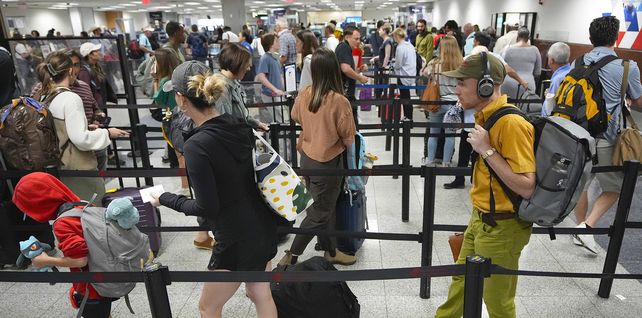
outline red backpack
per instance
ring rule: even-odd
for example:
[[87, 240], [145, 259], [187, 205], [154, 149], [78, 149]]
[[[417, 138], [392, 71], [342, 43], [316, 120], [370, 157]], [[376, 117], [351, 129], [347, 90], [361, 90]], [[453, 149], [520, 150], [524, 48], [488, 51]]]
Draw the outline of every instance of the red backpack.
[[129, 41], [128, 48], [128, 56], [132, 59], [140, 59], [144, 57], [144, 53], [140, 47], [140, 45], [137, 39], [136, 39]]

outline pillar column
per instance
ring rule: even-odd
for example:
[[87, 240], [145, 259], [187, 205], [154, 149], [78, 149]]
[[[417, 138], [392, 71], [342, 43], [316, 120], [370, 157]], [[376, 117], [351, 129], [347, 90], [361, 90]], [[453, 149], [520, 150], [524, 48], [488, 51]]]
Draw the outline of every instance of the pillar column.
[[241, 26], [246, 23], [245, 8], [245, 0], [221, 0], [224, 25], [231, 27], [232, 32], [237, 33], [241, 31]]

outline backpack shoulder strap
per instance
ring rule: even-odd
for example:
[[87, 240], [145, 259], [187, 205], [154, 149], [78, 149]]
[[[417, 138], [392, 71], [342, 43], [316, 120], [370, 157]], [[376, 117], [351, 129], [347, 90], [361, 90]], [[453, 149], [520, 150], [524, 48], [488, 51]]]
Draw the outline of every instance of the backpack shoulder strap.
[[[506, 115], [513, 114], [519, 115], [526, 119], [526, 115], [519, 109], [512, 105], [507, 105], [495, 111], [484, 123], [484, 129], [488, 131], [502, 117]], [[520, 202], [519, 196], [506, 185], [487, 162], [484, 159], [484, 164], [485, 164], [490, 173], [490, 184], [492, 184], [492, 179], [495, 178], [498, 182], [504, 192], [511, 202], [515, 211], [519, 208]], [[494, 194], [491, 186], [490, 191], [490, 215], [493, 223], [494, 222], [495, 206]], [[479, 154], [473, 151], [472, 158], [473, 170], [475, 166], [475, 162], [479, 159]]]
[[506, 115], [512, 114], [516, 114], [521, 116], [525, 118], [526, 115], [520, 110], [516, 107], [512, 105], [508, 105], [503, 107], [502, 107], [497, 110], [485, 121], [484, 126], [483, 126], [485, 130], [489, 131], [497, 121], [501, 118]]
[[613, 61], [618, 59], [619, 58], [615, 55], [608, 55], [602, 58], [598, 61], [593, 64], [592, 67], [595, 70], [597, 70], [603, 67], [609, 63]]

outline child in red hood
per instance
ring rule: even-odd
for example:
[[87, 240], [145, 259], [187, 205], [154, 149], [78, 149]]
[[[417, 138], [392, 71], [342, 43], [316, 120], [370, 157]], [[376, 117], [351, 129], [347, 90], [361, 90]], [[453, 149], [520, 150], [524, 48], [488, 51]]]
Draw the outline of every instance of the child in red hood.
[[[23, 177], [16, 186], [13, 198], [14, 204], [27, 215], [38, 222], [47, 222], [56, 219], [60, 207], [63, 203], [72, 202], [79, 202], [80, 198], [58, 179], [49, 174], [40, 172], [35, 172]], [[54, 224], [53, 230], [58, 242], [58, 247], [65, 257], [52, 257], [43, 253], [31, 260], [34, 267], [50, 266], [69, 267], [71, 272], [88, 271], [88, 249], [84, 238], [80, 218], [69, 217], [61, 219]], [[90, 284], [82, 283], [74, 283], [70, 292], [72, 296], [72, 305], [77, 308], [86, 292], [90, 293], [83, 312], [83, 317], [104, 318], [110, 317], [111, 303], [114, 299], [101, 297]]]

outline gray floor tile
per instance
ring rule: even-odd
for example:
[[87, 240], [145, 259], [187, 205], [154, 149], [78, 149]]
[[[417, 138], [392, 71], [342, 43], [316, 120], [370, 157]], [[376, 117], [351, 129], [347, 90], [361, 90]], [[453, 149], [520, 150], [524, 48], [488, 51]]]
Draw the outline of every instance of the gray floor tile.
[[387, 312], [386, 301], [386, 297], [380, 294], [382, 293], [375, 293], [375, 294], [363, 296], [357, 296], [360, 307], [360, 317], [388, 317]]
[[576, 297], [570, 296], [558, 297], [547, 297], [532, 296], [528, 297], [521, 297], [521, 300], [531, 317], [536, 318], [566, 317], [569, 318], [595, 318], [610, 317], [608, 316], [604, 316], [587, 297]]
[[604, 317], [615, 318], [629, 318], [640, 317], [642, 310], [642, 297], [639, 296], [635, 297], [626, 297], [625, 299], [621, 299], [611, 296], [611, 299], [603, 299], [596, 296], [594, 300], [594, 304]]
[[445, 301], [445, 297], [433, 297], [429, 299], [421, 299], [416, 296], [391, 296], [386, 296], [387, 311], [388, 317], [401, 318], [433, 317], [438, 306]]
[[[625, 297], [639, 297], [642, 293], [642, 284], [637, 280], [614, 280], [611, 291], [611, 300], [616, 300], [615, 295], [621, 295]], [[603, 264], [596, 262], [586, 262], [582, 263], [562, 263], [562, 266], [568, 271], [574, 272], [595, 273], [601, 273], [603, 269]], [[574, 278], [574, 280], [587, 297], [596, 297], [600, 282], [600, 280], [598, 279]], [[623, 267], [619, 266], [616, 269], [616, 273], [628, 273]]]
[[[62, 293], [13, 293], [9, 294], [5, 294], [0, 299], [0, 317], [38, 317], [46, 313], [63, 295]], [[10, 294], [10, 298], [6, 296]]]
[[[551, 296], [555, 295], [574, 296], [583, 296], [585, 295], [582, 290], [573, 279], [569, 278], [545, 277], [520, 276], [518, 280], [517, 295], [522, 296]], [[525, 270], [532, 270], [556, 272], [563, 271], [563, 268], [553, 260], [550, 262], [532, 262], [520, 264], [520, 269]]]

